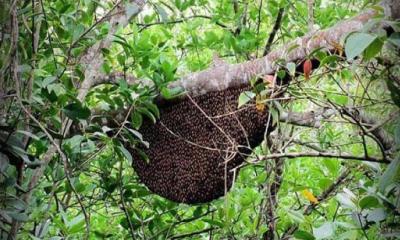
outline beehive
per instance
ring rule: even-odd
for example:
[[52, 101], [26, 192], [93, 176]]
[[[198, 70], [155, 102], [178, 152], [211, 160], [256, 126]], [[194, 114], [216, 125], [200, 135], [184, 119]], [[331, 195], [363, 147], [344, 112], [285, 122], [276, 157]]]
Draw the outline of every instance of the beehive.
[[160, 118], [155, 125], [149, 121], [143, 124], [140, 130], [145, 141], [149, 142], [150, 148], [141, 147], [149, 158], [149, 163], [142, 159], [135, 150], [131, 150], [134, 159], [133, 166], [142, 182], [153, 192], [173, 201], [191, 204], [208, 202], [224, 195], [225, 190], [229, 190], [232, 185], [234, 173], [229, 171], [243, 163], [246, 154], [252, 153], [250, 149], [262, 142], [267, 120], [268, 114], [256, 110], [254, 105], [237, 108], [239, 94], [247, 88], [232, 88], [224, 91], [212, 92], [191, 99], [187, 97], [178, 101], [166, 102], [159, 104], [160, 112]]

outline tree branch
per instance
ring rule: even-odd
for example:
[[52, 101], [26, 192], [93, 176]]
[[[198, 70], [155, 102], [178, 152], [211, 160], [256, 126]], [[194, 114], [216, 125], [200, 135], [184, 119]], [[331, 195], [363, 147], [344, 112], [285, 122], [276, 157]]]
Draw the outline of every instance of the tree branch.
[[279, 8], [279, 10], [276, 19], [275, 23], [267, 41], [266, 45], [264, 49], [263, 56], [265, 56], [269, 53], [276, 35], [276, 34], [280, 27], [282, 22], [284, 12], [284, 8]]
[[269, 195], [266, 196], [266, 201], [268, 201], [266, 205], [266, 224], [268, 229], [263, 235], [263, 239], [274, 239], [275, 234], [276, 230], [277, 221], [276, 216], [276, 211], [278, 203], [278, 193], [280, 189], [283, 180], [283, 176], [284, 160], [282, 159], [274, 159], [275, 166], [273, 168], [273, 179], [267, 184], [266, 188]]
[[[365, 126], [366, 134], [370, 133], [371, 134], [376, 138], [386, 151], [392, 149], [394, 145], [394, 141], [392, 137], [381, 127], [381, 124], [377, 123], [377, 121], [369, 116], [364, 112], [356, 109], [347, 107], [342, 110], [343, 114], [348, 116], [352, 118], [355, 122], [360, 124], [363, 128]], [[398, 115], [398, 112], [396, 112], [395, 115]]]
[[[101, 54], [101, 49], [109, 47], [113, 41], [113, 36], [117, 30], [118, 26], [123, 26], [127, 25], [130, 19], [141, 11], [144, 6], [145, 2], [144, 0], [131, 0], [129, 4], [136, 4], [138, 8], [137, 12], [133, 13], [127, 17], [125, 9], [126, 5], [123, 5], [121, 0], [116, 7], [111, 11], [109, 20], [112, 27], [105, 38], [88, 49], [87, 53], [81, 58], [81, 64], [86, 66], [85, 73], [85, 78], [78, 91], [78, 99], [83, 100], [92, 86], [96, 84], [103, 75], [100, 70], [104, 60]], [[55, 146], [51, 146], [43, 157], [42, 160], [42, 165], [34, 171], [28, 185], [28, 192], [23, 197], [24, 202], [29, 202], [32, 195], [33, 189], [37, 186], [40, 179], [42, 177], [47, 166], [55, 154], [60, 153], [60, 149]], [[64, 136], [69, 131], [72, 121], [68, 119], [63, 123], [62, 132]]]
[[[136, 16], [143, 8], [145, 4], [145, 0], [131, 0], [126, 5], [122, 4], [124, 1], [120, 1], [112, 11], [107, 15], [111, 16], [109, 22], [111, 26], [110, 30], [105, 38], [88, 49], [85, 55], [81, 59], [80, 63], [86, 67], [84, 75], [86, 76], [80, 87], [78, 94], [78, 99], [83, 100], [92, 86], [96, 84], [104, 78], [104, 74], [100, 71], [101, 67], [104, 62], [102, 55], [101, 49], [109, 47], [113, 41], [114, 35], [120, 26], [126, 26], [129, 22], [129, 20]], [[135, 4], [137, 8], [137, 11], [132, 13], [128, 16], [125, 9], [128, 4]]]
[[[346, 169], [326, 190], [317, 198], [319, 202], [325, 201], [331, 194], [335, 192], [340, 185], [347, 179], [351, 172], [349, 169]], [[289, 239], [292, 234], [297, 230], [299, 226], [297, 225], [293, 225], [286, 230], [281, 238], [282, 239]], [[311, 205], [308, 205], [304, 212], [304, 215], [310, 215], [317, 205], [313, 204], [309, 204]]]
[[261, 157], [261, 160], [265, 160], [279, 158], [289, 158], [310, 157], [318, 157], [331, 158], [335, 158], [351, 160], [365, 161], [369, 162], [386, 163], [390, 163], [390, 161], [388, 160], [371, 157], [359, 156], [350, 155], [346, 153], [345, 153], [323, 152], [300, 152], [296, 153], [290, 153], [272, 154]]
[[209, 227], [211, 228], [202, 229], [204, 230], [195, 231], [190, 233], [178, 235], [171, 237], [171, 239], [178, 239], [190, 237], [204, 233], [215, 229], [215, 227]]
[[322, 108], [324, 109], [320, 109], [313, 111], [301, 113], [302, 112], [281, 112], [279, 117], [279, 121], [299, 126], [308, 127], [319, 128], [321, 125], [321, 120], [326, 119], [328, 119], [333, 116], [337, 114], [338, 113], [334, 110], [327, 108]]
[[[136, 25], [143, 27], [138, 31], [141, 32], [146, 29], [152, 26], [159, 25], [168, 25], [172, 24], [183, 23], [191, 19], [201, 18], [210, 20], [214, 20], [212, 16], [202, 15], [192, 15], [194, 16], [185, 17], [181, 19], [171, 20], [173, 21], [161, 22], [157, 22], [146, 24], [138, 24]], [[216, 20], [215, 24], [225, 29], [229, 29], [229, 27], [217, 21]], [[232, 30], [229, 31], [233, 32]]]
[[251, 79], [261, 76], [272, 74], [276, 71], [277, 67], [276, 61], [282, 59], [288, 62], [295, 62], [304, 59], [308, 54], [317, 49], [328, 51], [333, 51], [345, 36], [352, 32], [361, 30], [365, 24], [377, 14], [376, 10], [369, 9], [357, 16], [342, 22], [328, 29], [308, 34], [289, 43], [277, 48], [266, 56], [261, 58], [237, 64], [229, 64], [222, 66], [218, 66], [184, 76], [179, 80], [170, 84], [169, 87], [173, 88], [177, 87], [186, 90], [188, 94], [194, 96], [204, 94], [213, 91], [221, 91], [231, 87], [235, 87], [248, 84]]
[[398, 111], [391, 114], [388, 119], [383, 121], [383, 123], [379, 123], [373, 118], [369, 116], [364, 112], [355, 108], [347, 107], [337, 111], [328, 108], [324, 108], [313, 111], [301, 113], [299, 112], [281, 112], [279, 117], [281, 122], [285, 122], [286, 123], [304, 127], [320, 128], [322, 120], [331, 118], [338, 113], [338, 111], [342, 112], [343, 114], [351, 117], [354, 122], [358, 123], [361, 127], [365, 128], [365, 132], [374, 136], [379, 143], [383, 146], [384, 150], [391, 150], [394, 145], [394, 141], [392, 137], [386, 132], [382, 125], [398, 116], [399, 112]]

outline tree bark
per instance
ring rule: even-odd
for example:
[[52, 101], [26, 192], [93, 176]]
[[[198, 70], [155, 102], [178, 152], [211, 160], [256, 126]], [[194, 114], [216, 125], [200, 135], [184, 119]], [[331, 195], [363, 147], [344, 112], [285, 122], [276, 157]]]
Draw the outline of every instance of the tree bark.
[[[367, 9], [357, 16], [341, 22], [330, 28], [310, 33], [302, 37], [300, 37], [284, 45], [278, 47], [274, 50], [264, 57], [236, 64], [225, 64], [221, 66], [213, 66], [207, 69], [197, 72], [188, 74], [177, 81], [170, 84], [169, 87], [174, 88], [180, 88], [184, 90], [189, 94], [193, 96], [204, 94], [213, 91], [221, 91], [233, 87], [249, 84], [250, 80], [259, 77], [267, 75], [274, 74], [278, 67], [277, 60], [283, 60], [286, 62], [296, 62], [304, 59], [315, 50], [320, 49], [323, 51], [336, 51], [338, 47], [343, 48], [341, 45], [343, 39], [349, 34], [356, 31], [360, 31], [370, 20], [379, 14], [376, 10], [371, 9]], [[380, 5], [385, 9], [385, 16], [389, 19], [396, 19], [400, 18], [400, 3], [396, 0], [383, 0]]]

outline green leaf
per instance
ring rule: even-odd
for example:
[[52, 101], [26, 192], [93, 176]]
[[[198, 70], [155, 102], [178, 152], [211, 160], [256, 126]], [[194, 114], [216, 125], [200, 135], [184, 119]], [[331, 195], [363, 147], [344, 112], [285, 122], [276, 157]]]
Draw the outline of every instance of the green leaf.
[[340, 193], [336, 195], [336, 200], [337, 198], [338, 202], [340, 202], [343, 207], [347, 208], [352, 209], [356, 208], [356, 206], [349, 195], [345, 193]]
[[243, 189], [240, 200], [240, 205], [243, 206], [247, 206], [255, 202], [255, 199], [258, 197], [252, 188], [246, 188], [244, 189]]
[[397, 158], [391, 162], [387, 167], [387, 168], [380, 178], [379, 181], [379, 191], [383, 193], [385, 193], [386, 188], [396, 181], [400, 180], [400, 158]]
[[141, 158], [143, 160], [147, 163], [151, 162], [150, 161], [150, 160], [146, 153], [142, 150], [138, 148], [135, 148], [135, 150]]
[[388, 39], [389, 42], [393, 44], [399, 48], [400, 48], [400, 33], [398, 32], [396, 32], [392, 34], [391, 35]]
[[201, 215], [202, 211], [202, 207], [198, 207], [194, 210], [193, 215], [193, 216], [197, 218]]
[[[113, 41], [119, 44], [125, 48], [126, 49], [131, 49], [132, 47], [127, 41], [124, 37], [117, 35], [114, 36], [118, 39], [116, 39]], [[105, 51], [109, 51], [108, 49]]]
[[112, 69], [111, 65], [105, 62], [106, 63], [103, 63], [101, 67], [101, 71], [107, 74], [110, 74]]
[[321, 226], [317, 228], [313, 228], [313, 233], [316, 239], [322, 239], [331, 237], [334, 233], [334, 227], [333, 223], [329, 222], [326, 222]]
[[222, 222], [210, 219], [203, 219], [203, 221], [209, 223], [210, 225], [217, 226], [223, 228], [224, 226], [224, 224]]
[[144, 189], [139, 189], [134, 192], [132, 197], [135, 198], [143, 198], [152, 194], [152, 193], [147, 190], [148, 189], [142, 188]]
[[320, 64], [322, 66], [327, 65], [331, 66], [331, 67], [335, 65], [335, 63], [339, 61], [340, 57], [335, 55], [330, 55], [328, 56], [323, 59], [322, 60]]
[[358, 231], [356, 230], [350, 230], [341, 234], [336, 238], [339, 240], [355, 240], [359, 239], [358, 236]]
[[81, 105], [81, 103], [77, 102], [69, 104], [63, 108], [63, 112], [64, 112], [66, 116], [73, 120], [83, 119], [87, 119], [90, 115], [91, 113], [89, 109], [89, 108], [86, 107]]
[[348, 96], [341, 95], [337, 94], [333, 94], [329, 93], [330, 94], [327, 94], [328, 99], [342, 106], [345, 106], [348, 102], [349, 99]]
[[28, 220], [28, 215], [25, 213], [12, 212], [8, 212], [8, 215], [13, 219], [20, 222], [24, 222]]
[[238, 108], [239, 108], [247, 103], [256, 96], [256, 94], [250, 91], [246, 91], [242, 92], [239, 96], [238, 103]]
[[137, 111], [142, 114], [146, 116], [154, 123], [156, 123], [157, 120], [153, 114], [154, 113], [152, 113], [146, 108], [141, 107], [137, 108]]
[[121, 154], [123, 154], [123, 156], [127, 159], [129, 164], [132, 164], [132, 157], [128, 150], [123, 146], [121, 145], [117, 147], [120, 151]]
[[83, 25], [79, 24], [73, 28], [73, 36], [72, 41], [74, 42], [78, 40], [82, 40], [80, 38], [84, 32], [85, 30]]
[[149, 143], [143, 140], [143, 137], [141, 133], [135, 130], [128, 128], [129, 132], [130, 132], [138, 138], [144, 146], [145, 145], [148, 149], [149, 147]]
[[322, 162], [326, 167], [329, 171], [330, 173], [335, 174], [337, 173], [340, 167], [340, 162], [339, 162], [336, 160], [335, 159], [331, 159], [327, 158], [328, 159], [324, 159]]
[[386, 219], [387, 214], [386, 214], [384, 209], [382, 208], [378, 208], [373, 210], [369, 212], [368, 211], [367, 217], [367, 221], [372, 222], [378, 223]]
[[167, 88], [165, 87], [161, 89], [161, 94], [163, 97], [164, 98], [168, 100], [175, 98], [184, 94], [185, 92], [182, 88], [178, 87], [174, 88]]
[[400, 107], [400, 88], [396, 86], [394, 82], [392, 82], [389, 78], [386, 82], [391, 95], [391, 97], [394, 103], [399, 107]]
[[133, 2], [131, 2], [126, 4], [126, 14], [129, 18], [130, 17], [138, 13], [139, 12], [139, 8], [137, 4]]
[[297, 230], [294, 234], [293, 236], [297, 238], [298, 239], [309, 240], [313, 240], [316, 238], [310, 233], [305, 231], [299, 230]]
[[168, 14], [165, 10], [161, 5], [156, 5], [157, 12], [159, 13], [161, 17], [161, 21], [164, 23], [168, 21]]
[[67, 224], [68, 229], [68, 233], [72, 234], [77, 233], [83, 230], [84, 226], [85, 226], [84, 223], [85, 219], [83, 214], [80, 214], [78, 215], [70, 221]]
[[51, 84], [47, 85], [47, 88], [50, 93], [54, 93], [57, 97], [66, 93], [66, 91], [63, 84], [55, 83], [56, 84]]
[[45, 77], [47, 78], [43, 79], [42, 84], [41, 82], [42, 87], [48, 87], [46, 86], [52, 83], [56, 80], [58, 79], [54, 76], [48, 76], [50, 77]]
[[160, 117], [160, 113], [158, 108], [157, 105], [151, 102], [145, 102], [144, 104], [146, 107], [147, 108], [158, 118]]
[[142, 124], [143, 120], [143, 118], [141, 114], [139, 112], [135, 111], [132, 114], [131, 119], [133, 128], [137, 129], [138, 130]]
[[82, 136], [78, 134], [78, 135], [73, 136], [72, 138], [66, 139], [64, 140], [63, 147], [67, 152], [72, 154], [73, 153], [78, 153], [82, 151], [81, 146], [82, 143], [85, 139], [86, 138]]
[[381, 39], [377, 38], [365, 49], [364, 56], [366, 60], [372, 59], [374, 57], [380, 52], [382, 48], [384, 43]]
[[359, 32], [360, 33], [354, 33], [349, 36], [346, 40], [345, 47], [345, 53], [348, 60], [351, 60], [363, 53], [363, 52], [376, 38], [376, 36], [367, 33], [363, 33]]
[[295, 76], [296, 70], [296, 64], [292, 62], [288, 62], [290, 63], [287, 63], [286, 67], [288, 71], [291, 76]]
[[289, 209], [288, 211], [287, 209], [288, 216], [295, 222], [299, 223], [303, 223], [305, 220], [305, 218], [302, 212]]
[[363, 209], [369, 208], [373, 208], [379, 205], [379, 201], [376, 197], [372, 196], [367, 196], [363, 198], [359, 201], [359, 206]]
[[183, 4], [182, 4], [181, 0], [175, 0], [174, 2], [176, 7], [181, 11], [184, 10], [182, 8]]

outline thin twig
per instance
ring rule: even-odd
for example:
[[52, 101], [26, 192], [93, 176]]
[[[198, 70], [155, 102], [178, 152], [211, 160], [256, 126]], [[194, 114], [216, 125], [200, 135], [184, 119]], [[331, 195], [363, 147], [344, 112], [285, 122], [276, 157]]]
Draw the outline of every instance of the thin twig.
[[270, 51], [274, 40], [277, 32], [281, 25], [284, 13], [284, 8], [282, 7], [283, 8], [279, 8], [276, 20], [272, 30], [270, 34], [264, 49], [263, 56], [266, 56]]

